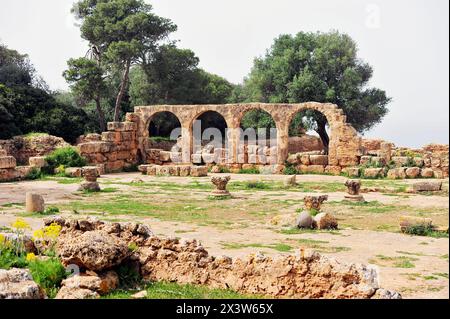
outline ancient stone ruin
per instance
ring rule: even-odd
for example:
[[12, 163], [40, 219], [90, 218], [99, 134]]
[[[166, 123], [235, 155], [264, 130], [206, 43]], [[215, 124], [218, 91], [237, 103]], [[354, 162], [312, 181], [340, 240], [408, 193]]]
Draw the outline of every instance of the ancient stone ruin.
[[346, 199], [351, 201], [362, 202], [364, 201], [364, 197], [360, 194], [361, 185], [361, 181], [359, 180], [347, 180], [345, 184], [347, 188], [348, 194], [344, 195]]
[[87, 166], [82, 168], [81, 175], [84, 177], [85, 181], [81, 183], [80, 188], [79, 186], [79, 191], [89, 191], [96, 192], [100, 191], [100, 187], [97, 181], [98, 174], [98, 170], [97, 167], [93, 166]]
[[[281, 171], [278, 166], [283, 166], [288, 157], [288, 132], [290, 123], [296, 114], [303, 110], [316, 110], [325, 115], [329, 122], [331, 134], [328, 155], [323, 158], [313, 158], [310, 164], [328, 167], [327, 171], [335, 171], [334, 167], [344, 167], [357, 165], [360, 152], [361, 139], [357, 134], [353, 127], [346, 123], [346, 118], [342, 111], [334, 104], [310, 103], [297, 104], [266, 104], [262, 103], [215, 105], [161, 105], [136, 107], [133, 113], [127, 113], [125, 122], [115, 123], [108, 123], [108, 132], [104, 132], [93, 140], [78, 145], [81, 154], [88, 158], [91, 164], [101, 164], [105, 166], [106, 172], [116, 171], [137, 163], [162, 165], [171, 163], [186, 164], [201, 164], [205, 162], [212, 164], [226, 164], [236, 169], [240, 169], [245, 165], [265, 165], [272, 166], [272, 171]], [[276, 147], [266, 147], [260, 151], [256, 145], [246, 145], [240, 148], [240, 125], [242, 117], [249, 111], [258, 109], [268, 112], [273, 118], [277, 126]], [[202, 150], [198, 153], [194, 152], [193, 126], [196, 119], [204, 113], [214, 111], [223, 116], [227, 125], [229, 147], [225, 149], [212, 147]], [[169, 112], [175, 115], [181, 123], [181, 137], [178, 143], [179, 149], [175, 152], [171, 152], [149, 148], [149, 124], [153, 117], [162, 112]]]
[[321, 206], [328, 198], [327, 194], [320, 196], [304, 196], [304, 203], [305, 209], [298, 216], [296, 221], [296, 225], [298, 228], [313, 229], [325, 229], [329, 230], [338, 228], [338, 223], [336, 219], [332, 214], [325, 212], [321, 212]]
[[[380, 288], [378, 281], [378, 272], [373, 268], [359, 264], [344, 264], [334, 259], [312, 252], [286, 256], [275, 259], [260, 255], [250, 255], [246, 258], [232, 258], [225, 256], [211, 256], [197, 240], [184, 240], [156, 237], [147, 226], [133, 223], [106, 223], [96, 220], [72, 220], [54, 217], [45, 220], [46, 225], [57, 223], [63, 227], [57, 246], [58, 255], [64, 265], [75, 265], [80, 269], [80, 273], [64, 281], [61, 289], [56, 298], [96, 298], [116, 287], [118, 283], [114, 269], [123, 264], [135, 267], [145, 279], [153, 281], [167, 281], [188, 284], [204, 285], [215, 288], [229, 288], [238, 292], [256, 294], [278, 298], [402, 298], [398, 293]], [[130, 250], [130, 244], [136, 245], [136, 249]]]
[[215, 188], [211, 193], [211, 196], [219, 198], [220, 197], [227, 197], [231, 195], [227, 189], [227, 185], [231, 178], [230, 176], [213, 176], [211, 179], [212, 184], [216, 187]]

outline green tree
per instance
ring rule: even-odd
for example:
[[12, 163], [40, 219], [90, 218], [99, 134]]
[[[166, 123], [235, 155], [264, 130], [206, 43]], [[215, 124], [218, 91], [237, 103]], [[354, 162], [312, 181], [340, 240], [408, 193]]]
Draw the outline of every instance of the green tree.
[[105, 96], [105, 92], [107, 92], [107, 83], [105, 82], [104, 73], [100, 65], [95, 60], [84, 58], [80, 58], [76, 59], [71, 59], [67, 62], [69, 69], [64, 71], [63, 75], [66, 80], [71, 86], [72, 91], [78, 98], [82, 105], [86, 105], [90, 101], [95, 101], [96, 109], [98, 117], [99, 127], [102, 132], [106, 130], [106, 125], [105, 114], [101, 105], [101, 99]]
[[114, 107], [114, 121], [119, 121], [122, 101], [128, 89], [130, 68], [133, 64], [144, 63], [151, 57], [159, 42], [164, 39], [172, 32], [176, 30], [176, 26], [169, 20], [158, 16], [151, 12], [152, 6], [147, 4], [142, 0], [83, 0], [76, 2], [72, 10], [81, 21], [81, 36], [88, 41], [95, 50], [98, 60], [107, 64], [112, 71], [121, 73], [121, 80]]
[[[367, 87], [373, 72], [372, 67], [357, 57], [357, 45], [349, 36], [336, 31], [328, 33], [310, 33], [300, 32], [296, 36], [282, 35], [277, 38], [264, 57], [255, 59], [253, 67], [242, 88], [234, 94], [234, 98], [243, 101], [257, 101], [273, 103], [295, 103], [311, 101], [336, 103], [343, 110], [349, 123], [353, 125], [357, 131], [364, 132], [380, 122], [388, 110], [385, 106], [391, 101], [383, 90]], [[329, 139], [326, 129], [327, 121], [323, 115], [317, 112], [309, 111], [301, 114], [313, 119], [315, 123], [309, 123], [319, 134], [325, 146], [328, 147]]]
[[78, 136], [84, 133], [86, 123], [89, 123], [89, 119], [84, 111], [69, 104], [58, 102], [53, 95], [49, 93], [45, 82], [35, 73], [34, 68], [26, 55], [21, 54], [14, 50], [8, 49], [5, 45], [0, 45], [0, 138], [9, 138], [16, 135], [25, 134], [31, 132], [43, 132], [62, 137], [69, 142], [74, 142]]

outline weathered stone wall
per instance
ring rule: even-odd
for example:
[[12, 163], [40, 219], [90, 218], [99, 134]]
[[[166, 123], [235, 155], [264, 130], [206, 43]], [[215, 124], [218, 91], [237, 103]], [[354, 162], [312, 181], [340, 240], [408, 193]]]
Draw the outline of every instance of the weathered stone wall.
[[137, 120], [132, 114], [128, 114], [126, 122], [112, 122], [108, 123], [108, 131], [101, 134], [101, 140], [92, 140], [88, 142], [77, 144], [80, 154], [88, 160], [90, 164], [100, 165], [104, 167], [105, 172], [115, 172], [123, 170], [125, 168], [136, 164], [139, 160], [137, 140]]
[[62, 138], [50, 135], [42, 134], [44, 135], [26, 136], [16, 136], [11, 139], [7, 140], [0, 140], [0, 147], [6, 150], [9, 155], [14, 157], [18, 164], [27, 165], [30, 157], [44, 156], [49, 154], [56, 149], [71, 146], [66, 142]]
[[7, 150], [3, 149], [0, 145], [0, 182], [6, 182], [20, 180], [25, 178], [32, 170], [32, 166], [18, 166], [15, 158], [9, 155]]

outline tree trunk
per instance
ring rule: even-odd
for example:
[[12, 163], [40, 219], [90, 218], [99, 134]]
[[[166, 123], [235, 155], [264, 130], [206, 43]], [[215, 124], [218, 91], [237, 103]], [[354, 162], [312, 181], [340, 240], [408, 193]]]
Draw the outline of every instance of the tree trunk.
[[121, 103], [127, 87], [129, 76], [129, 71], [131, 63], [129, 59], [126, 63], [124, 72], [121, 83], [120, 89], [118, 94], [116, 100], [114, 115], [114, 121], [118, 123], [120, 119], [119, 119]]
[[98, 96], [95, 100], [96, 104], [96, 107], [98, 115], [99, 125], [101, 132], [105, 132], [106, 130], [106, 126], [105, 117], [102, 107], [101, 109], [101, 104], [100, 99]]
[[329, 144], [329, 137], [327, 132], [326, 131], [326, 122], [324, 121], [317, 121], [317, 127], [316, 131], [319, 135], [321, 139], [324, 146], [324, 151], [325, 149], [326, 154], [328, 154]]

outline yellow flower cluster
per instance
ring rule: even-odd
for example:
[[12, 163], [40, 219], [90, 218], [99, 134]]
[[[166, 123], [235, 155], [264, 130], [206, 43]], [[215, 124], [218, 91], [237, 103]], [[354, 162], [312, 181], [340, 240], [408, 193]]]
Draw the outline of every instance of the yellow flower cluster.
[[36, 255], [33, 253], [28, 253], [26, 257], [27, 262], [28, 261], [32, 261], [36, 260]]
[[56, 240], [59, 235], [61, 230], [61, 226], [55, 223], [52, 223], [52, 224], [41, 229], [36, 230], [33, 234], [33, 239], [35, 240], [40, 239], [49, 240], [51, 241]]
[[6, 239], [4, 235], [0, 234], [0, 245], [3, 245], [6, 241]]
[[31, 229], [30, 225], [23, 219], [21, 218], [17, 218], [16, 221], [11, 224], [12, 227], [18, 230], [20, 230]]

